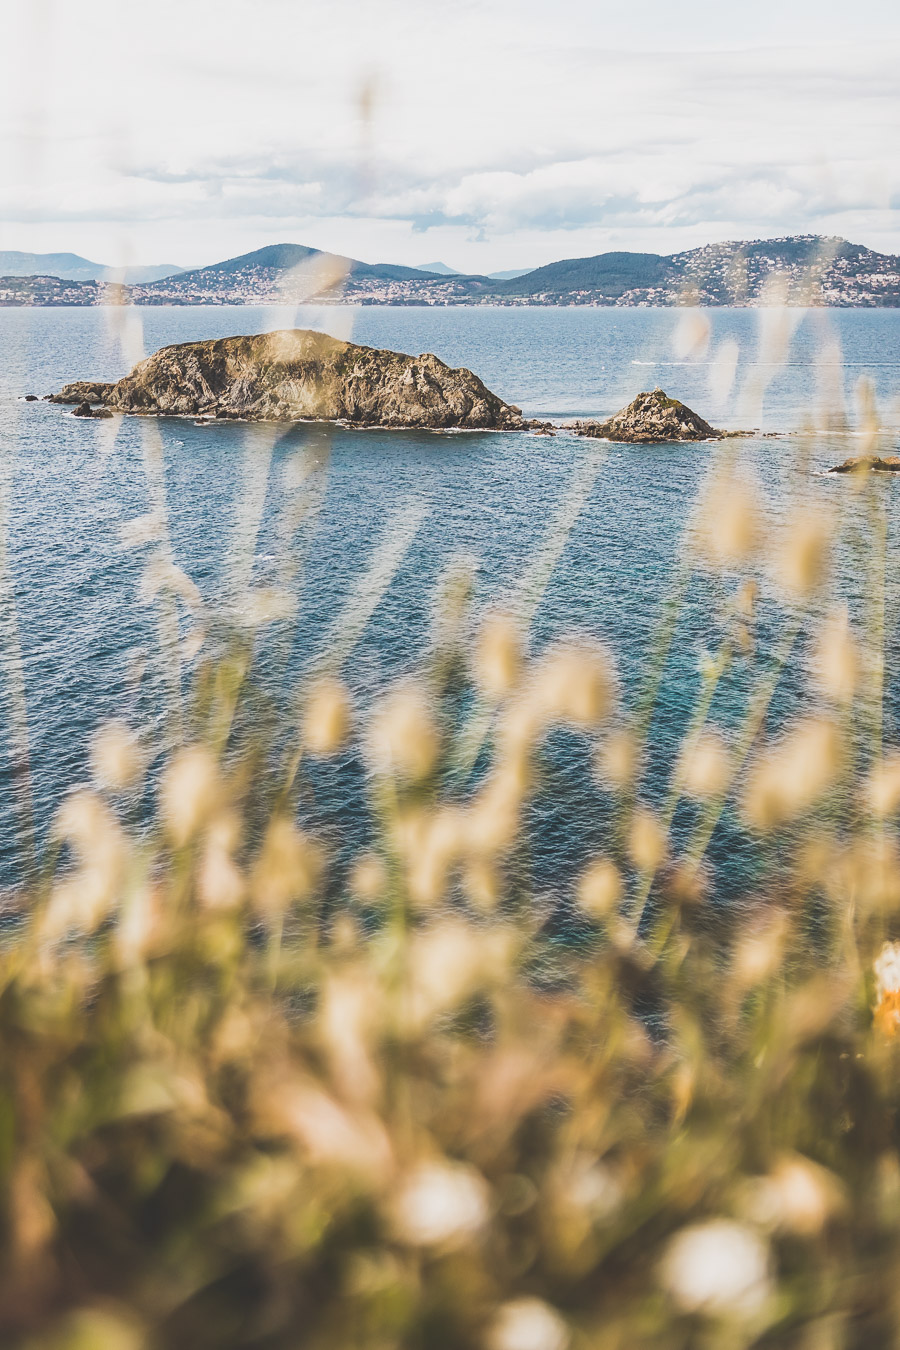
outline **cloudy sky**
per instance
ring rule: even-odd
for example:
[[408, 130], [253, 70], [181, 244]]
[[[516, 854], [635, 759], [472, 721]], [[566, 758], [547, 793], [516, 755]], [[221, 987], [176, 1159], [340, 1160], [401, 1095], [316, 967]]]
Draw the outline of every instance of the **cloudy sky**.
[[103, 263], [209, 263], [271, 242], [296, 241], [374, 261], [447, 264], [477, 272], [527, 266], [617, 248], [670, 252], [714, 240], [806, 233], [834, 234], [900, 253], [900, 4], [887, 0], [757, 0], [739, 7], [719, 0], [461, 0], [439, 5], [426, 0], [4, 0], [5, 71], [0, 96], [0, 249], [73, 250]]

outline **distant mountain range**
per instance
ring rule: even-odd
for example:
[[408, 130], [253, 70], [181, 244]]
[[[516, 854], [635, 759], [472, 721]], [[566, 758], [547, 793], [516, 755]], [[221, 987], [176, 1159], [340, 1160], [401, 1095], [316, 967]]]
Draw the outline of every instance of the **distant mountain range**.
[[[417, 265], [417, 270], [438, 274], [444, 276], [459, 276], [463, 274], [440, 261], [427, 264]], [[505, 280], [521, 276], [532, 269], [526, 268], [521, 268], [494, 272], [487, 274], [488, 279], [495, 280]]]
[[[431, 264], [432, 270], [389, 264], [371, 264], [295, 244], [273, 245], [212, 265], [118, 286], [113, 297], [104, 268], [98, 278], [66, 277], [60, 272], [28, 276], [7, 271], [5, 260], [32, 256], [0, 254], [0, 305], [43, 304], [97, 304], [113, 298], [140, 304], [284, 304], [305, 302], [407, 305], [457, 305], [461, 304], [651, 306], [689, 304], [742, 306], [768, 304], [900, 307], [900, 259], [836, 238], [807, 235], [761, 241], [714, 244], [672, 255], [614, 252], [557, 262], [520, 274], [470, 275], [455, 273], [443, 264]], [[44, 264], [48, 257], [67, 258], [87, 267], [95, 266], [72, 255], [33, 255]]]
[[96, 263], [72, 253], [57, 253], [37, 254], [15, 251], [0, 251], [0, 277], [15, 277], [52, 276], [62, 280], [85, 281], [123, 281], [127, 284], [135, 284], [153, 282], [185, 270], [175, 265], [138, 266], [119, 269]]
[[416, 265], [416, 270], [444, 276], [453, 276], [462, 275], [455, 269], [451, 268], [443, 262], [438, 261], [432, 263]]

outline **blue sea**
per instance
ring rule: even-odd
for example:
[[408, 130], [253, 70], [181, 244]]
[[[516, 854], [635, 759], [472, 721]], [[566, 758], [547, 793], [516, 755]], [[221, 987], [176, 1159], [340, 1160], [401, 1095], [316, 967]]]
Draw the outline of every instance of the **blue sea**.
[[[692, 505], [720, 454], [733, 452], [757, 478], [772, 522], [788, 517], [797, 499], [845, 514], [847, 523], [819, 611], [844, 600], [857, 617], [864, 601], [871, 525], [854, 483], [819, 473], [856, 451], [854, 386], [868, 376], [878, 401], [883, 453], [897, 453], [900, 382], [900, 311], [708, 311], [709, 340], [677, 310], [573, 308], [323, 308], [290, 313], [249, 307], [173, 307], [126, 311], [130, 334], [148, 353], [170, 343], [292, 325], [322, 328], [363, 343], [414, 353], [427, 351], [477, 372], [494, 392], [541, 420], [605, 416], [657, 384], [721, 427], [757, 429], [750, 440], [646, 448], [528, 434], [388, 432], [158, 420], [84, 421], [59, 406], [23, 400], [79, 378], [116, 379], [128, 370], [114, 310], [0, 309], [0, 435], [5, 546], [0, 692], [0, 888], [20, 879], [16, 805], [27, 778], [41, 838], [65, 793], [87, 780], [89, 735], [105, 719], [122, 716], [139, 728], [157, 762], [167, 733], [166, 685], [159, 659], [158, 610], [141, 595], [147, 548], [123, 545], [120, 527], [152, 510], [147, 474], [148, 434], [161, 456], [173, 560], [200, 590], [212, 645], [224, 619], [241, 619], [242, 566], [257, 587], [296, 593], [297, 613], [257, 629], [259, 714], [288, 729], [304, 671], [330, 648], [375, 561], [395, 552], [390, 580], [342, 667], [359, 705], [421, 662], [432, 638], [436, 587], [448, 568], [466, 565], [473, 573], [475, 610], [493, 601], [515, 603], [548, 537], [562, 544], [532, 620], [533, 649], [574, 630], [605, 642], [615, 657], [623, 709], [639, 699], [662, 612], [675, 583]], [[590, 775], [590, 745], [574, 733], [558, 732], [545, 750], [534, 808], [527, 885], [551, 915], [567, 912], [574, 874], [608, 831], [609, 803]], [[689, 581], [655, 715], [644, 793], [658, 802], [699, 686], [698, 665], [723, 639], [723, 606], [738, 580], [694, 574]], [[368, 828], [359, 804], [361, 763], [353, 750], [301, 783], [300, 809], [339, 851]], [[900, 480], [878, 482], [888, 513], [886, 738], [897, 740]], [[726, 897], [766, 884], [756, 846], [735, 817], [725, 817], [711, 848], [719, 894]], [[806, 623], [773, 705], [770, 732], [797, 708], [808, 707], [809, 633]], [[739, 659], [722, 682], [712, 716], [726, 726], [736, 721], [747, 698], [751, 666]], [[772, 652], [785, 612], [774, 582], [761, 572], [757, 652]], [[15, 748], [27, 735], [27, 771]]]

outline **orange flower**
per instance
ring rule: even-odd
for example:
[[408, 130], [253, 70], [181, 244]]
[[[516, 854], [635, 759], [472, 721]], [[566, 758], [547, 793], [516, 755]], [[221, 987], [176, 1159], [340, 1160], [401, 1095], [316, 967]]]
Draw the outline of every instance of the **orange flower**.
[[900, 1028], [900, 990], [886, 990], [874, 1011], [874, 1024], [883, 1035], [890, 1037], [895, 1036]]

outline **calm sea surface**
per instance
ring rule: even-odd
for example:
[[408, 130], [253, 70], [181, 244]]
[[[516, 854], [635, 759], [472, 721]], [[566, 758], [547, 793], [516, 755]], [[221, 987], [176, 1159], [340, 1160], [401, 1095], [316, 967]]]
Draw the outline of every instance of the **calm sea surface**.
[[[76, 421], [65, 408], [22, 400], [77, 378], [117, 379], [129, 367], [108, 313], [94, 309], [0, 309], [0, 432], [5, 493], [7, 591], [0, 684], [0, 887], [15, 884], [17, 869], [12, 727], [26, 716], [36, 814], [44, 827], [66, 790], [86, 780], [89, 733], [110, 715], [127, 717], [158, 745], [166, 717], [155, 606], [140, 597], [147, 547], [123, 547], [120, 526], [150, 511], [144, 437], [159, 432], [174, 561], [194, 581], [210, 614], [221, 615], [242, 587], [241, 566], [252, 548], [254, 585], [297, 592], [299, 613], [259, 629], [260, 681], [268, 712], [286, 723], [300, 673], [332, 642], [336, 624], [376, 560], [406, 531], [412, 539], [343, 668], [360, 701], [418, 663], [430, 640], [436, 583], [461, 555], [472, 562], [477, 603], [520, 595], [528, 569], [566, 510], [572, 523], [534, 617], [534, 646], [573, 628], [605, 641], [616, 655], [623, 700], [634, 705], [665, 599], [671, 591], [690, 508], [721, 446], [611, 447], [566, 435], [388, 433], [193, 425], [191, 421]], [[296, 324], [407, 352], [430, 351], [476, 371], [495, 392], [541, 419], [609, 415], [642, 390], [660, 385], [717, 424], [785, 434], [724, 444], [757, 476], [773, 523], [790, 513], [796, 495], [846, 516], [829, 590], [859, 615], [871, 532], [851, 482], [815, 474], [855, 452], [853, 435], [800, 434], [814, 414], [855, 418], [853, 392], [859, 376], [870, 376], [878, 396], [885, 454], [898, 452], [900, 311], [756, 311], [710, 310], [711, 342], [702, 353], [674, 310], [460, 308], [279, 311], [224, 308], [153, 308], [128, 313], [128, 323], [142, 323], [144, 347]], [[564, 912], [574, 870], [603, 839], [609, 804], [587, 781], [588, 746], [579, 737], [559, 732], [548, 746], [535, 807], [535, 846], [529, 864], [535, 893]], [[655, 720], [646, 794], [658, 798], [698, 686], [698, 664], [723, 638], [722, 599], [734, 586], [694, 576], [681, 614]], [[355, 808], [361, 765], [352, 752], [303, 785], [303, 810], [335, 841], [365, 834], [365, 817]], [[880, 483], [889, 508], [886, 736], [896, 740], [900, 480]], [[712, 848], [723, 895], [764, 882], [752, 840], [726, 819]], [[803, 635], [775, 700], [773, 725], [803, 703], [807, 645]], [[747, 694], [747, 664], [734, 663], [712, 714], [725, 725], [736, 720]], [[772, 651], [782, 615], [774, 586], [762, 575], [758, 650]], [[25, 709], [14, 702], [17, 680], [25, 690]]]

